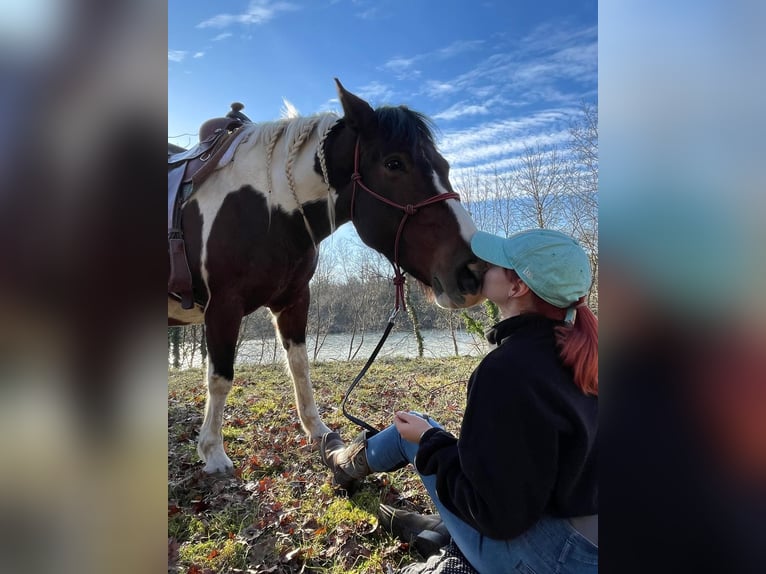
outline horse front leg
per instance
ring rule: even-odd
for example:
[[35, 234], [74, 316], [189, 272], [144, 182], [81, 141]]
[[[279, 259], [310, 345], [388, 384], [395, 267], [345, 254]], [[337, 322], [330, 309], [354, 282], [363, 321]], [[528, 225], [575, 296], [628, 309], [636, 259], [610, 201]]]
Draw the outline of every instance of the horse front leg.
[[233, 463], [224, 450], [222, 431], [223, 413], [227, 397], [232, 387], [236, 343], [242, 316], [241, 307], [221, 296], [217, 305], [211, 300], [205, 315], [206, 335], [208, 351], [207, 382], [207, 393], [204, 417], [199, 436], [197, 450], [200, 457], [205, 463], [204, 473], [230, 473], [233, 469]]
[[275, 319], [275, 324], [285, 351], [288, 367], [293, 383], [297, 410], [302, 426], [307, 434], [313, 439], [318, 439], [330, 430], [323, 422], [319, 415], [310, 378], [308, 356], [305, 342], [309, 303], [309, 290], [307, 286], [301, 296], [291, 306], [278, 310], [271, 309]]

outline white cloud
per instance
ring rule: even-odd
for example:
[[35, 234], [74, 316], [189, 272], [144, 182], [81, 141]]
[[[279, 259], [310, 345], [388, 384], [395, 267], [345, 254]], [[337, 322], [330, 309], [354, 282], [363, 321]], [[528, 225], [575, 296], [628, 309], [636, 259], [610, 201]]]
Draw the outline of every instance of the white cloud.
[[441, 150], [447, 153], [459, 153], [462, 149], [474, 147], [488, 141], [518, 139], [528, 134], [554, 130], [559, 131], [558, 126], [569, 117], [575, 113], [575, 109], [557, 109], [542, 111], [526, 117], [501, 120], [491, 123], [485, 123], [467, 130], [460, 130], [449, 132], [445, 132], [439, 143]]
[[380, 7], [375, 0], [352, 0], [352, 3], [360, 9], [355, 14], [356, 17], [366, 20], [371, 20], [377, 18], [380, 13]]
[[551, 47], [555, 47], [559, 48], [584, 45], [596, 41], [597, 37], [597, 26], [585, 28], [573, 28], [561, 23], [557, 25], [550, 22], [543, 23], [521, 40], [520, 45], [529, 51], [550, 51]]
[[338, 115], [342, 115], [342, 109], [338, 97], [334, 97], [329, 99], [322, 104], [317, 108], [317, 113], [322, 113], [329, 112], [334, 113]]
[[445, 59], [450, 58], [456, 55], [479, 48], [484, 42], [483, 40], [458, 40], [443, 48], [436, 50], [435, 54], [441, 58]]
[[200, 58], [204, 56], [205, 54], [205, 52], [201, 51], [197, 52], [193, 55], [193, 58]]
[[366, 100], [373, 105], [379, 105], [388, 102], [392, 99], [394, 93], [390, 86], [376, 81], [372, 82], [353, 91], [358, 96]]
[[467, 105], [461, 102], [462, 103], [455, 104], [449, 108], [433, 116], [434, 119], [445, 120], [451, 120], [462, 116], [485, 115], [489, 113], [489, 111], [487, 107], [483, 105]]
[[168, 50], [168, 60], [172, 62], [182, 62], [187, 55], [187, 51], [179, 50]]
[[561, 108], [542, 111], [526, 117], [505, 119], [494, 122], [485, 122], [469, 129], [442, 132], [439, 144], [440, 151], [455, 169], [455, 173], [459, 173], [467, 169], [488, 172], [498, 168], [509, 169], [519, 162], [519, 157], [527, 148], [561, 146], [569, 140], [570, 136], [566, 122], [575, 112], [575, 108]]
[[559, 157], [563, 159], [569, 152], [563, 147], [569, 136], [568, 132], [562, 131], [549, 134], [530, 134], [524, 138], [516, 141], [500, 143], [479, 147], [469, 152], [459, 155], [442, 154], [451, 164], [450, 179], [454, 182], [459, 182], [464, 177], [479, 174], [509, 174], [516, 170], [523, 162], [524, 154], [529, 150], [549, 150], [555, 145], [558, 149]]
[[398, 80], [413, 79], [420, 76], [421, 72], [413, 67], [417, 59], [416, 57], [408, 58], [397, 57], [390, 60], [383, 64], [382, 69], [393, 73]]
[[293, 11], [299, 9], [296, 5], [286, 2], [266, 0], [252, 0], [244, 13], [234, 14], [226, 13], [218, 14], [198, 24], [197, 28], [224, 28], [234, 24], [243, 24], [247, 25], [256, 24], [262, 24], [272, 19], [280, 12]]
[[398, 57], [390, 60], [386, 62], [383, 66], [383, 68], [393, 72], [397, 72], [399, 73], [404, 72], [412, 68], [416, 58], [406, 58]]
[[433, 51], [415, 55], [410, 57], [396, 57], [389, 60], [382, 66], [382, 69], [396, 74], [397, 79], [401, 79], [417, 77], [421, 74], [420, 70], [416, 70], [414, 67], [416, 63], [431, 60], [441, 60], [448, 59], [461, 53], [478, 48], [483, 44], [483, 40], [459, 40], [447, 46]]
[[[582, 86], [595, 85], [598, 62], [597, 31], [596, 27], [584, 28], [571, 28], [564, 25], [540, 27], [527, 37], [518, 40], [518, 45], [511, 48], [504, 46], [456, 76], [423, 82], [420, 93], [429, 97], [440, 98], [447, 94], [468, 93], [473, 101], [485, 101], [502, 96], [505, 105], [518, 106], [534, 102], [538, 105], [544, 102], [550, 106], [575, 103], [583, 94], [562, 86], [574, 81]], [[413, 57], [423, 68], [426, 63], [419, 61], [429, 56], [437, 59], [441, 56], [450, 57], [470, 49], [474, 50], [484, 46], [488, 49], [494, 48], [479, 41], [459, 41], [434, 52]]]
[[223, 32], [219, 34], [212, 38], [212, 41], [220, 41], [230, 37], [233, 35], [231, 32]]

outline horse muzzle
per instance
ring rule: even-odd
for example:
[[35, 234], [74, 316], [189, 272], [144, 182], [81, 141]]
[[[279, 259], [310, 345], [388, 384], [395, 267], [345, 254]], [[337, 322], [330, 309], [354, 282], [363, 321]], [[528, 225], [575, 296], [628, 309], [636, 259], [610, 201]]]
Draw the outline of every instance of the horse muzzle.
[[468, 308], [481, 303], [485, 298], [481, 293], [482, 280], [488, 266], [485, 262], [473, 259], [455, 268], [447, 280], [436, 275], [432, 277], [432, 287], [436, 303], [440, 306], [446, 308]]

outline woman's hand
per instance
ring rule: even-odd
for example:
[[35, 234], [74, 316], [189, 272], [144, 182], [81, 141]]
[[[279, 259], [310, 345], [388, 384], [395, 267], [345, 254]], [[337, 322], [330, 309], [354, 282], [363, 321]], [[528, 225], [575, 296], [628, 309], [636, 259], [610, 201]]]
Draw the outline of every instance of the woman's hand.
[[433, 427], [428, 422], [421, 417], [404, 411], [399, 411], [395, 413], [394, 424], [402, 437], [409, 442], [418, 444], [423, 433]]

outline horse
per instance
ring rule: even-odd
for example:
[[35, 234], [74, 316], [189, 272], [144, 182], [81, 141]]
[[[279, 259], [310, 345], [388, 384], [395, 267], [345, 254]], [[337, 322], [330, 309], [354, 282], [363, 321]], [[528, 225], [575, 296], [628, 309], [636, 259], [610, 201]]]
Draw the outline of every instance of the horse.
[[485, 265], [472, 254], [469, 243], [476, 227], [448, 181], [449, 164], [437, 151], [429, 118], [405, 106], [385, 106], [373, 109], [366, 101], [346, 90], [336, 77], [335, 81], [344, 116], [328, 113], [280, 119], [272, 122], [244, 124], [234, 155], [219, 163], [181, 206], [181, 222], [193, 288], [193, 307], [184, 309], [177, 293], [168, 293], [168, 324], [205, 323], [208, 353], [206, 405], [197, 448], [206, 473], [230, 472], [234, 465], [225, 452], [222, 437], [223, 410], [234, 379], [235, 346], [243, 317], [264, 306], [270, 310], [294, 387], [297, 410], [303, 428], [314, 442], [330, 430], [321, 419], [314, 399], [305, 340], [309, 303], [309, 283], [317, 266], [319, 243], [344, 222], [352, 221], [362, 241], [385, 256], [394, 265], [396, 289], [400, 291], [405, 271], [429, 290], [437, 305], [449, 308], [465, 308], [481, 303], [480, 284]]

